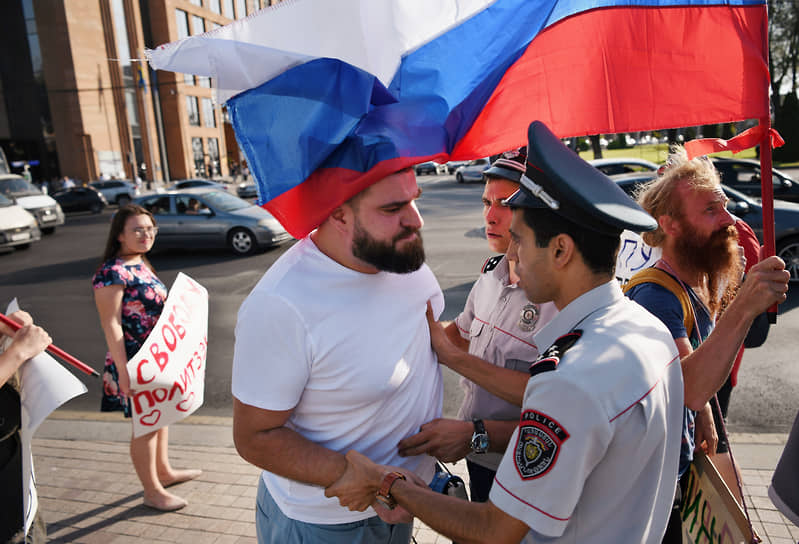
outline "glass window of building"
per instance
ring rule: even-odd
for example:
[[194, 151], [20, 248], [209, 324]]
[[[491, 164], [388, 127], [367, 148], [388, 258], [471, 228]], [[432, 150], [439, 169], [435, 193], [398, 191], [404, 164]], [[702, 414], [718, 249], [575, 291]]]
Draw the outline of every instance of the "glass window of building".
[[185, 11], [176, 9], [176, 15], [177, 29], [178, 39], [182, 39], [187, 37], [191, 34], [189, 32], [188, 15]]
[[195, 172], [194, 176], [205, 177], [207, 175], [205, 167], [203, 145], [202, 138], [197, 137], [193, 137], [191, 141], [192, 147], [192, 154]]
[[186, 74], [188, 73], [184, 74], [183, 75], [184, 79], [184, 83], [188, 85], [192, 85], [192, 87], [195, 83], [194, 76], [191, 74]]
[[209, 0], [209, 7], [213, 12], [217, 14], [221, 14], [221, 7], [220, 0]]
[[192, 4], [197, 6], [202, 7], [202, 0], [190, 0]]
[[219, 146], [217, 138], [208, 138], [207, 140], [209, 160], [210, 163], [211, 173], [212, 176], [216, 176], [221, 175], [221, 172], [219, 156]]
[[197, 35], [201, 34], [205, 32], [205, 26], [204, 19], [201, 17], [196, 15], [192, 15], [192, 27], [193, 35]]
[[197, 84], [202, 87], [207, 88], [211, 88], [212, 86], [211, 78], [210, 77], [202, 76], [197, 76]]
[[236, 14], [237, 18], [242, 18], [246, 16], [246, 8], [245, 4], [246, 4], [245, 0], [236, 0], [236, 4], [237, 12]]
[[232, 19], [234, 19], [235, 18], [233, 0], [224, 0], [224, 13], [225, 17]]
[[200, 126], [199, 105], [198, 97], [194, 96], [186, 96], [187, 112], [189, 123], [192, 126]]
[[215, 114], [212, 101], [210, 98], [202, 98], [202, 111], [204, 126], [210, 128], [214, 128], [217, 126]]

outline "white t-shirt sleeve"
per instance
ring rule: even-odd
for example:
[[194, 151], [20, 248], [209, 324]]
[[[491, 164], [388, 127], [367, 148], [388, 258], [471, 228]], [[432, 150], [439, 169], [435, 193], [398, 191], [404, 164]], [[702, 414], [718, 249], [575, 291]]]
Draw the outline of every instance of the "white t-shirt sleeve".
[[611, 438], [611, 427], [603, 408], [582, 388], [564, 379], [559, 379], [557, 370], [537, 375], [528, 382], [519, 426], [515, 432], [503, 457], [490, 493], [490, 499], [498, 508], [527, 524], [533, 531], [553, 538], [562, 535], [579, 500], [586, 480], [605, 453]]
[[253, 293], [245, 301], [239, 311], [235, 334], [235, 343], [232, 376], [232, 393], [242, 403], [263, 409], [280, 411], [293, 409], [297, 405], [309, 379], [311, 366], [311, 341], [305, 325], [293, 306], [280, 297], [269, 294]]

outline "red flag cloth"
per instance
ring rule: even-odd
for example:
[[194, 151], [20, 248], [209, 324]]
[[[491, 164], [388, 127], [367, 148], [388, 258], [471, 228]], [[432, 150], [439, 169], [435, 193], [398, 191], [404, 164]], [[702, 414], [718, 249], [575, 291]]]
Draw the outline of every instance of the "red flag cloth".
[[[757, 146], [763, 142], [766, 128], [762, 125], [757, 125], [749, 129], [728, 140], [711, 138], [697, 139], [687, 142], [684, 146], [689, 159], [700, 156], [723, 151], [731, 151], [734, 153]], [[772, 148], [780, 147], [784, 144], [784, 140], [774, 128], [768, 128], [768, 134]]]

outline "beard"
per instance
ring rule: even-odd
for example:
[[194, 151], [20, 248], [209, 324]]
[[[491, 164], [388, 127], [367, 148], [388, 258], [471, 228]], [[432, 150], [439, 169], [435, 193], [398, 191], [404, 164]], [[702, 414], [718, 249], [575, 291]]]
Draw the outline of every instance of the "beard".
[[675, 248], [680, 261], [686, 267], [696, 272], [705, 274], [707, 278], [708, 289], [711, 299], [709, 304], [711, 312], [715, 313], [723, 309], [733, 298], [740, 284], [743, 270], [740, 255], [737, 231], [734, 226], [729, 226], [713, 233], [703, 240], [692, 225], [681, 218], [681, 236], [676, 240]]
[[[356, 219], [352, 245], [352, 254], [359, 259], [381, 271], [404, 274], [416, 271], [421, 267], [425, 260], [425, 256], [422, 238], [417, 229], [407, 228], [394, 237], [389, 243], [375, 239], [363, 227]], [[416, 239], [405, 243], [404, 249], [399, 250], [396, 246], [401, 240], [414, 233], [417, 235]]]

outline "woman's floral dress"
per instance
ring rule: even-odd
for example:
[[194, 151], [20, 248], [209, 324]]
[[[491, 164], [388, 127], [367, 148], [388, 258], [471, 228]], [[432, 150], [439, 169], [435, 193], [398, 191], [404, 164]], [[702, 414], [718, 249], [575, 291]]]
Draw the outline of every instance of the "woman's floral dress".
[[[160, 316], [167, 296], [167, 290], [165, 286], [144, 262], [127, 266], [121, 259], [116, 258], [106, 261], [98, 270], [91, 281], [94, 289], [112, 285], [123, 285], [122, 315], [121, 321], [127, 358], [132, 358], [143, 344]], [[119, 389], [118, 371], [109, 351], [106, 356], [103, 383], [104, 390], [100, 411], [123, 411], [126, 417], [130, 417], [130, 402]]]

